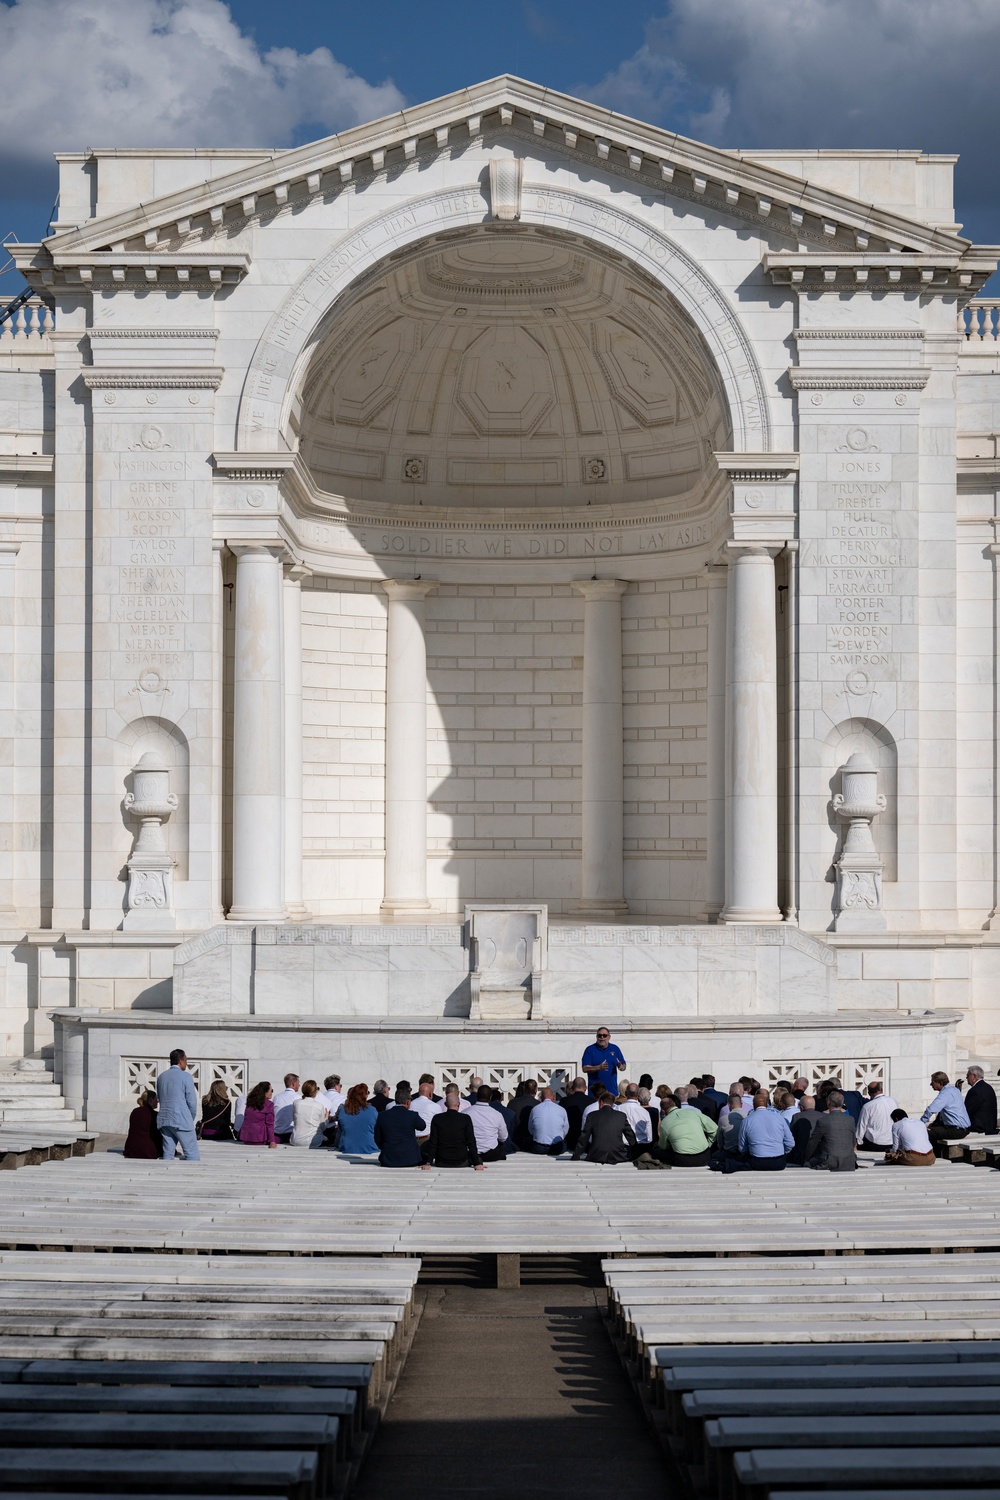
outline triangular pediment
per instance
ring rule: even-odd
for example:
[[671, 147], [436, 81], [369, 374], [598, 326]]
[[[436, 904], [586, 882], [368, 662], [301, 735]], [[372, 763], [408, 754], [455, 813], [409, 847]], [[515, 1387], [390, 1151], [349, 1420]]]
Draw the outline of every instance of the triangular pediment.
[[969, 242], [952, 233], [822, 187], [739, 153], [712, 147], [508, 75], [502, 76], [308, 145], [274, 153], [241, 169], [57, 234], [17, 258], [22, 268], [66, 268], [103, 254], [167, 256], [212, 248], [212, 241], [231, 234], [240, 219], [272, 215], [315, 194], [329, 194], [382, 172], [404, 171], [407, 165], [482, 137], [517, 141], [523, 155], [562, 153], [592, 176], [595, 170], [625, 178], [636, 192], [654, 190], [703, 205], [707, 211], [754, 223], [788, 239], [788, 249], [807, 253], [850, 254], [887, 252], [936, 257], [953, 264], [969, 249]]

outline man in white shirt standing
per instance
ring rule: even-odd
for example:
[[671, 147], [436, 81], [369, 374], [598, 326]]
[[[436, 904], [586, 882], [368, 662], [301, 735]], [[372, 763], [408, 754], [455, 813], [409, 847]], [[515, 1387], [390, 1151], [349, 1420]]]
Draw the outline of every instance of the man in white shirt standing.
[[293, 1111], [296, 1100], [301, 1098], [299, 1074], [287, 1073], [284, 1077], [284, 1088], [273, 1098], [274, 1110], [274, 1132], [277, 1139], [284, 1144], [289, 1144], [294, 1127]]
[[874, 1082], [868, 1085], [868, 1100], [863, 1104], [856, 1128], [856, 1137], [859, 1151], [883, 1151], [891, 1150], [893, 1131], [892, 1115], [897, 1106], [896, 1101], [891, 1096], [884, 1094], [882, 1082]]
[[550, 1087], [542, 1088], [540, 1102], [531, 1110], [528, 1120], [528, 1128], [531, 1140], [531, 1151], [536, 1154], [557, 1155], [563, 1150], [569, 1129], [569, 1121], [566, 1111], [556, 1101], [555, 1091]]
[[892, 1149], [886, 1154], [885, 1161], [890, 1164], [914, 1166], [934, 1166], [936, 1158], [928, 1132], [922, 1121], [910, 1119], [904, 1110], [898, 1108], [892, 1111]]
[[501, 1114], [491, 1106], [492, 1089], [487, 1085], [480, 1085], [477, 1090], [475, 1103], [470, 1106], [469, 1115], [472, 1122], [478, 1151], [483, 1162], [496, 1162], [505, 1160], [505, 1146], [508, 1136], [507, 1126]]

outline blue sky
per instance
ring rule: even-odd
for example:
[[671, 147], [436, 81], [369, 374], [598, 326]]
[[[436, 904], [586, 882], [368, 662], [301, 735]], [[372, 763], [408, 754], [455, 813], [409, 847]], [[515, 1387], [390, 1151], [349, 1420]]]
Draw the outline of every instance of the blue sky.
[[[293, 145], [508, 70], [724, 147], [898, 147], [962, 153], [957, 175], [957, 216], [979, 243], [1000, 243], [1000, 202], [995, 173], [1000, 117], [995, 58], [1000, 54], [1000, 0], [617, 0], [510, 0], [506, 8], [449, 0], [347, 4], [338, 0], [4, 0], [0, 0], [0, 54], [4, 59], [4, 87], [0, 94], [0, 231], [28, 241], [44, 234], [56, 187], [51, 152], [95, 145]], [[13, 289], [14, 275], [0, 279], [0, 295]]]

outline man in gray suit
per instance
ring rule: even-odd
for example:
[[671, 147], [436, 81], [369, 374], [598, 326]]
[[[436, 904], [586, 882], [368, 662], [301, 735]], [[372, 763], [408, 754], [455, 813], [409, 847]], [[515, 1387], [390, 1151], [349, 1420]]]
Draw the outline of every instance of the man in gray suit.
[[157, 1078], [157, 1093], [159, 1104], [157, 1123], [163, 1141], [163, 1160], [174, 1159], [177, 1146], [181, 1148], [184, 1161], [199, 1161], [200, 1154], [194, 1126], [198, 1108], [197, 1096], [187, 1065], [186, 1053], [180, 1048], [170, 1052], [170, 1067]]
[[856, 1152], [855, 1123], [852, 1117], [845, 1109], [844, 1095], [839, 1090], [829, 1093], [826, 1111], [818, 1115], [804, 1152], [804, 1161], [806, 1166], [834, 1171], [849, 1171], [857, 1168]]

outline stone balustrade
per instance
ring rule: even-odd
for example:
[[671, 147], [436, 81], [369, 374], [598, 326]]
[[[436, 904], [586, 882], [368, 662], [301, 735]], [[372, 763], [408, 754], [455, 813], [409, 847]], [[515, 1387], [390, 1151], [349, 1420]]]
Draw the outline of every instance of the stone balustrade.
[[[38, 345], [47, 345], [49, 336], [55, 326], [54, 309], [48, 306], [40, 296], [32, 296], [11, 318], [0, 325], [0, 347], [6, 348], [16, 343], [22, 345], [28, 342]], [[0, 309], [9, 305], [15, 297], [0, 299]]]
[[1000, 337], [1000, 299], [977, 298], [959, 311], [958, 320], [959, 331], [968, 341], [978, 340], [984, 342], [997, 342]]

